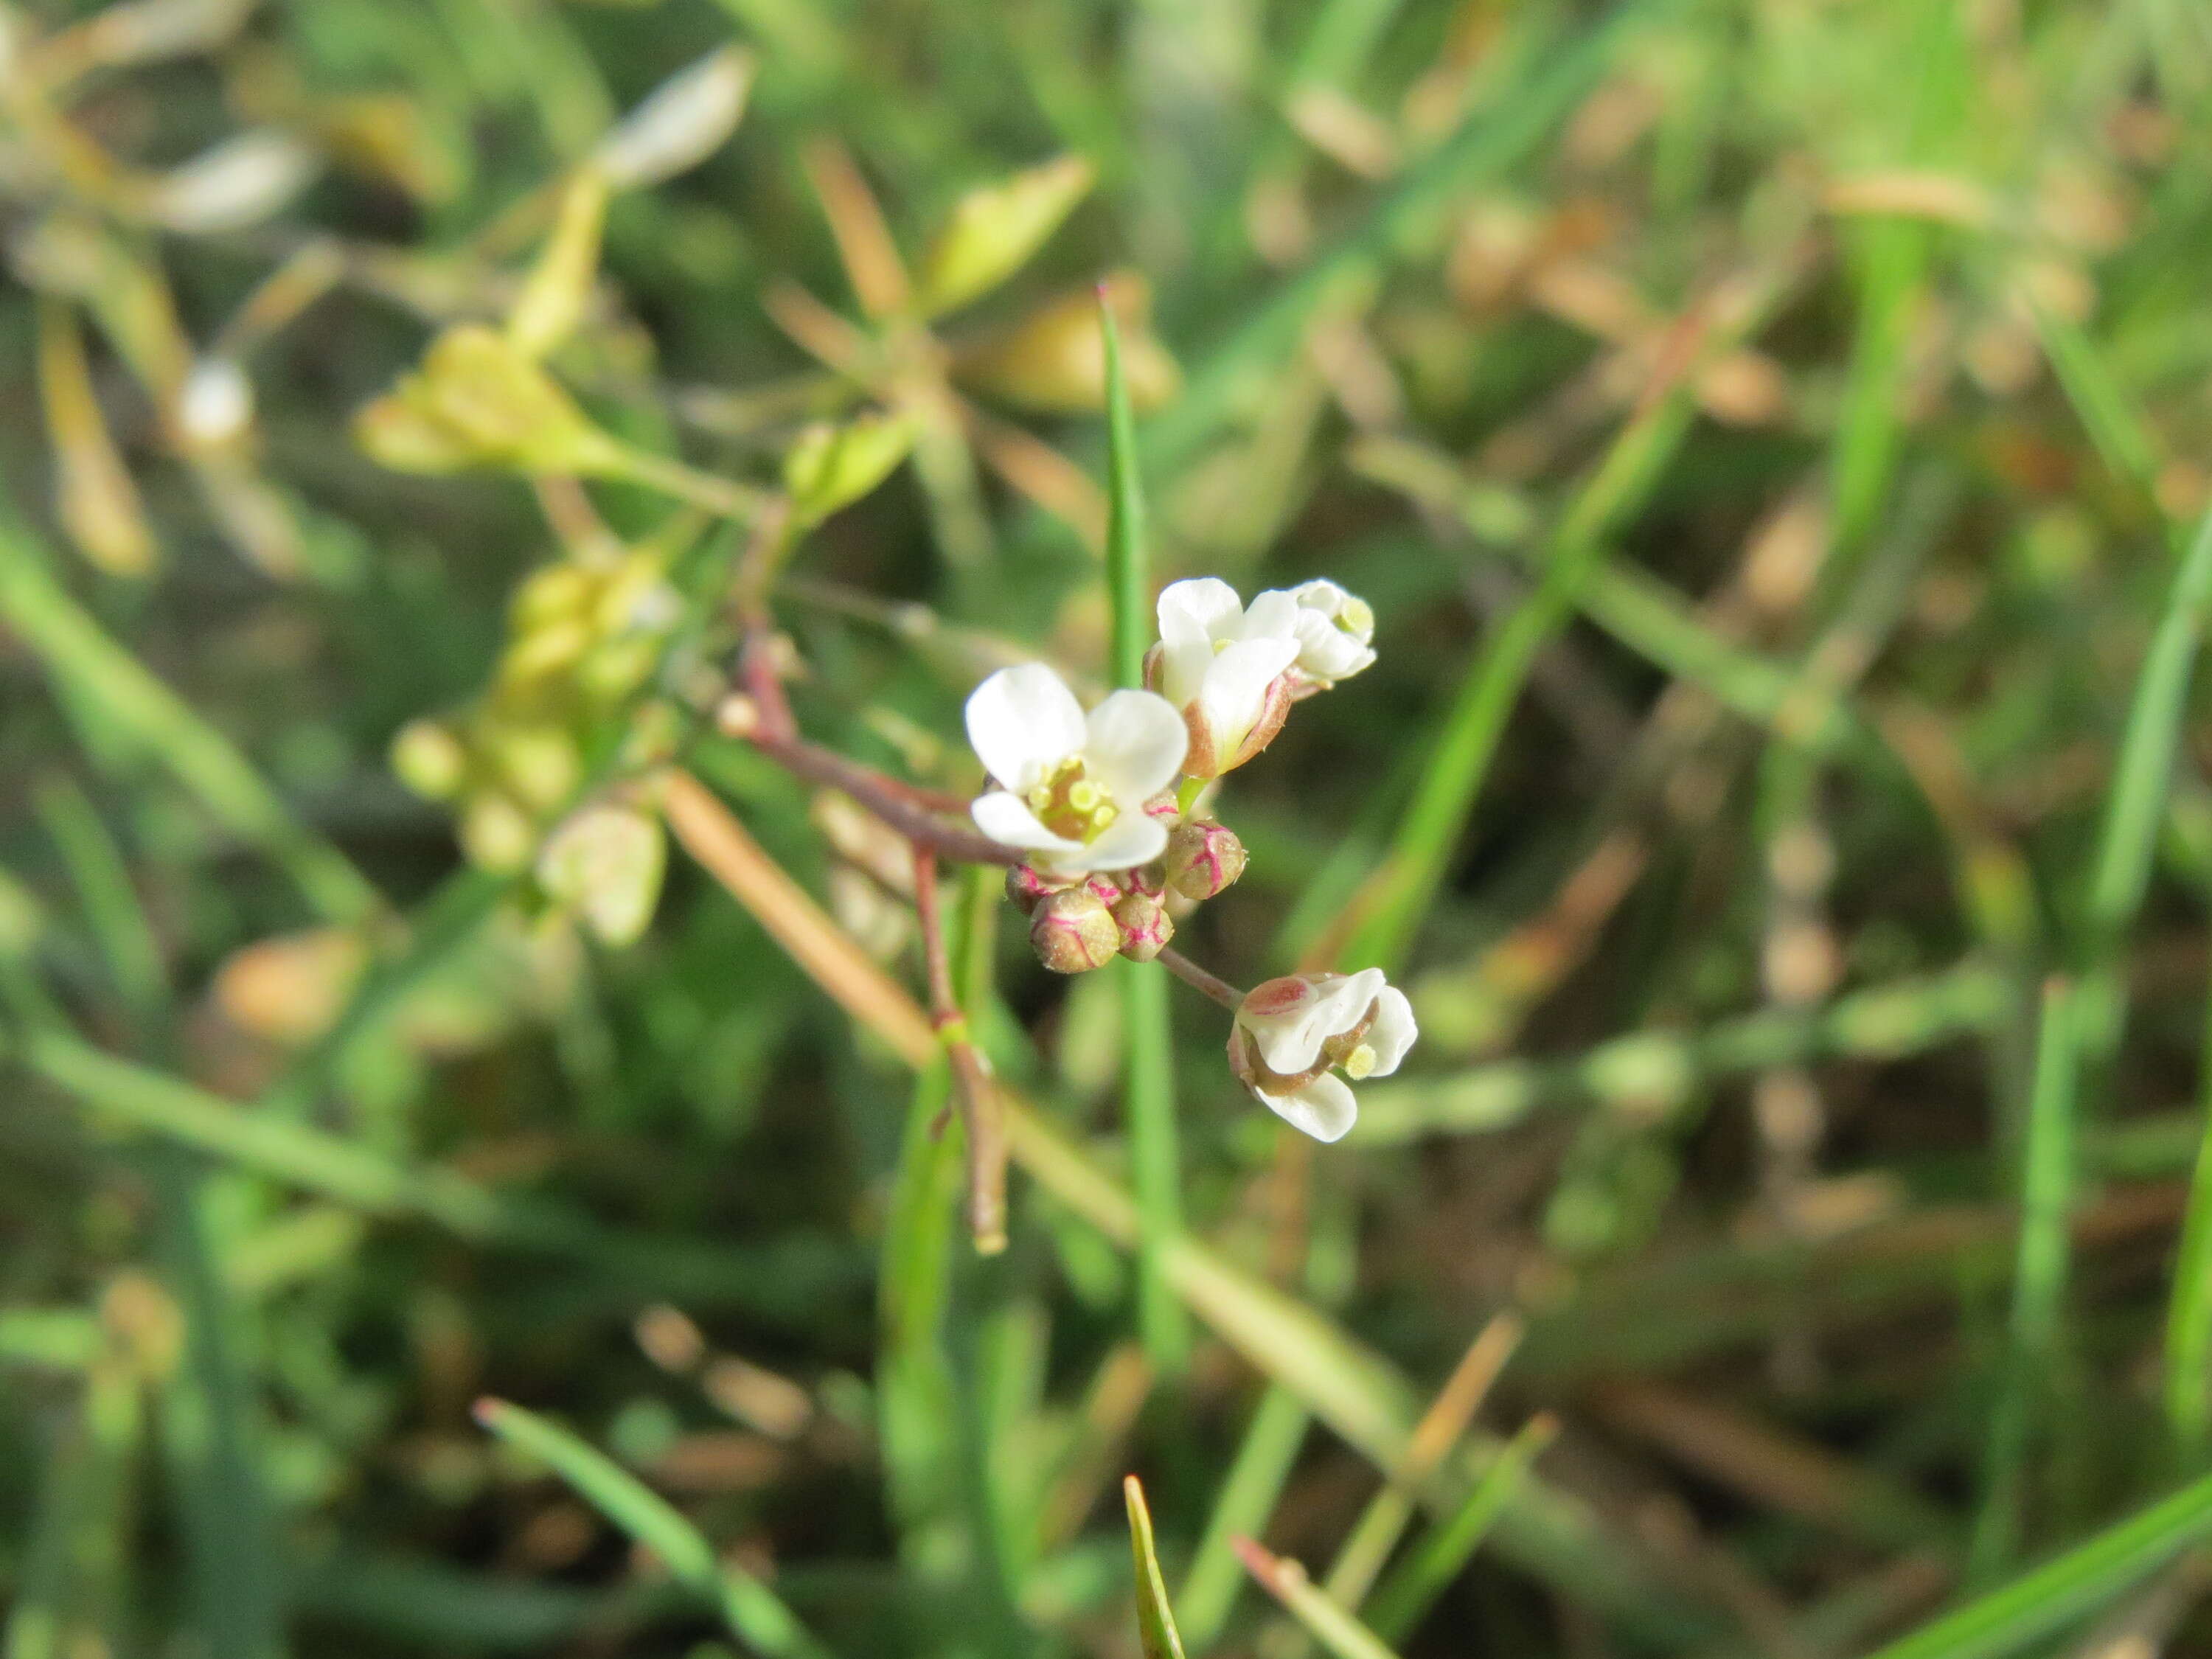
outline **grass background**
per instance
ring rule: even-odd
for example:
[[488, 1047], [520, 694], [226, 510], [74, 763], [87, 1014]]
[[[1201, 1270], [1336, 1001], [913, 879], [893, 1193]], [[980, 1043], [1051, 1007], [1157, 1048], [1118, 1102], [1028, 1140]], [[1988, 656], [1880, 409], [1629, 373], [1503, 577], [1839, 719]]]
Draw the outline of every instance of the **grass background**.
[[[2196, 661], [2212, 579], [2203, 249], [2212, 233], [2212, 21], [2183, 0], [1625, 0], [1624, 4], [873, 0], [152, 0], [3, 6], [0, 470], [0, 1559], [8, 1655], [1135, 1653], [1141, 1620], [1115, 1486], [1140, 1474], [1183, 1646], [1197, 1654], [1778, 1655], [2203, 1652], [2212, 1188], [2200, 1164], [2212, 823]], [[447, 325], [507, 313], [560, 179], [667, 76], [736, 42], [757, 70], [744, 120], [696, 166], [612, 202], [600, 283], [552, 369], [608, 430], [706, 473], [769, 488], [801, 423], [890, 400], [921, 411], [913, 462], [803, 538], [773, 599], [811, 736], [939, 787], [970, 787], [960, 701], [1010, 655], [1112, 680], [1104, 421], [1018, 394], [1023, 319], [1120, 270], [1134, 343], [1157, 359], [1125, 457], [1143, 480], [1150, 580], [1218, 573], [1247, 591], [1328, 574], [1374, 604], [1381, 662], [1297, 716], [1223, 797], [1253, 861], [1179, 942], [1242, 984], [1299, 964], [1387, 967], [1414, 995], [1424, 1041], [1333, 1148], [1281, 1132], [1228, 1078], [1219, 1011], [1133, 968], [1048, 982], [982, 882], [949, 885], [963, 1000], [1016, 1099], [1011, 1249], [969, 1253], [903, 902], [799, 783], [698, 720], [731, 656], [723, 594], [738, 543], [647, 487], [398, 474], [362, 454], [350, 425]], [[663, 550], [685, 601], [641, 687], [562, 714], [598, 761], [672, 721], [692, 789], [652, 929], [618, 951], [587, 943], [526, 883], [469, 866], [449, 812], [400, 787], [386, 751], [406, 720], [485, 706], [523, 580], [591, 538]], [[942, 325], [951, 377], [882, 313], [883, 232], [914, 260], [968, 190], [1071, 150], [1098, 185], [1018, 275]], [[191, 416], [206, 363], [238, 364], [252, 398], [241, 424]], [[246, 133], [246, 208], [223, 215], [198, 156]]]

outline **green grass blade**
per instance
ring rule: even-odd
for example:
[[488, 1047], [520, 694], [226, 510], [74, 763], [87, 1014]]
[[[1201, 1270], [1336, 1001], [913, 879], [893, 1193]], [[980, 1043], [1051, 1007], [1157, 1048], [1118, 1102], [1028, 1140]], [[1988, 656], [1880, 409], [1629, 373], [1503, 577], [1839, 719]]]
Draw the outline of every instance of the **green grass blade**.
[[1498, 1453], [1453, 1512], [1433, 1530], [1378, 1589], [1368, 1613], [1368, 1622], [1386, 1642], [1400, 1642], [1411, 1633], [1492, 1532], [1527, 1478], [1536, 1458], [1557, 1435], [1557, 1421], [1540, 1416], [1527, 1424]]
[[1157, 1555], [1151, 1518], [1140, 1483], [1133, 1474], [1125, 1479], [1124, 1488], [1135, 1576], [1139, 1634], [1145, 1659], [1184, 1659], [1184, 1650], [1169, 1601]]
[[1404, 238], [1480, 184], [1499, 177], [1529, 155], [1599, 82], [1638, 32], [1674, 10], [1678, 0], [1627, 0], [1595, 27], [1575, 32], [1525, 83], [1501, 101], [1475, 112], [1444, 143], [1407, 172], [1351, 231], [1304, 269], [1283, 281], [1206, 357], [1177, 400], [1149, 429], [1146, 456], [1155, 465], [1171, 468], [1186, 459], [1231, 421], [1257, 385], [1296, 349], [1310, 319], [1335, 296], [1372, 279]]
[[0, 1059], [20, 1059], [28, 1071], [108, 1119], [251, 1172], [370, 1213], [426, 1220], [468, 1241], [565, 1261], [623, 1281], [631, 1301], [641, 1287], [658, 1286], [661, 1294], [752, 1307], [768, 1316], [789, 1319], [816, 1310], [842, 1280], [842, 1271], [804, 1243], [759, 1250], [616, 1232], [561, 1203], [501, 1194], [448, 1169], [410, 1166], [304, 1123], [274, 1117], [91, 1048], [61, 1031], [45, 1030], [22, 1034], [18, 1049], [0, 1035]]
[[[2204, 633], [2206, 607], [2212, 603], [2212, 512], [2207, 512], [2186, 551], [2139, 674], [2108, 793], [2087, 905], [2081, 947], [2084, 971], [2108, 977], [2123, 939], [2139, 909], [2149, 881], [2191, 684]], [[2085, 1033], [2109, 1042], [2113, 1035], [2100, 1022]], [[2100, 988], [2108, 998], [2114, 989], [2107, 984]], [[2106, 1011], [2092, 1006], [2093, 1018]]]
[[[1138, 1261], [1139, 1322], [1148, 1357], [1159, 1375], [1176, 1375], [1187, 1362], [1189, 1338], [1187, 1318], [1162, 1273], [1160, 1246], [1182, 1231], [1182, 1206], [1170, 988], [1164, 973], [1151, 964], [1117, 963], [1122, 992], [1127, 1047], [1124, 1098], [1134, 1188], [1146, 1222]], [[1108, 459], [1109, 516], [1106, 562], [1111, 615], [1111, 649], [1115, 683], [1125, 688], [1142, 685], [1144, 659], [1153, 635], [1153, 614], [1145, 538], [1145, 512], [1133, 413], [1123, 373], [1118, 330], [1111, 308], [1102, 300], [1099, 307], [1104, 341], [1109, 435]]]
[[341, 853], [303, 825], [233, 745], [118, 643], [55, 578], [48, 558], [4, 496], [0, 496], [0, 618], [21, 637], [82, 712], [96, 713], [112, 735], [169, 771], [222, 828], [273, 858], [321, 915], [336, 922], [360, 921], [384, 908], [380, 894]]
[[2073, 987], [2056, 979], [2045, 987], [2024, 1151], [2018, 1255], [2003, 1382], [1990, 1421], [1984, 1467], [1982, 1505], [1969, 1551], [1969, 1582], [1985, 1580], [2011, 1559], [2017, 1544], [2035, 1408], [2057, 1363], [2070, 1243], [2069, 1223], [2075, 1182], [2076, 1042]]
[[169, 1000], [167, 974], [159, 947], [119, 848], [81, 788], [66, 778], [55, 778], [37, 789], [36, 804], [40, 819], [61, 854], [115, 990], [145, 1032]]
[[1236, 1539], [1237, 1553], [1248, 1572], [1284, 1606], [1311, 1637], [1338, 1659], [1398, 1659], [1392, 1648], [1325, 1590], [1311, 1583], [1301, 1563], [1273, 1555], [1248, 1538]]
[[1276, 1382], [1265, 1389], [1233, 1461], [1218, 1489], [1212, 1509], [1176, 1599], [1182, 1626], [1188, 1631], [1193, 1645], [1203, 1651], [1211, 1649], [1227, 1623], [1244, 1578], [1236, 1549], [1237, 1540], [1261, 1531], [1273, 1510], [1311, 1424], [1311, 1414], [1296, 1391]]
[[1353, 965], [1396, 969], [1443, 880], [1515, 707], [1541, 649], [1574, 614], [1607, 551], [1610, 533], [1649, 491], [1689, 427], [1691, 409], [1678, 387], [1632, 420], [1569, 507], [1548, 540], [1539, 584], [1478, 651], [1439, 732], [1397, 836], [1368, 895], [1368, 912], [1347, 944], [1342, 959]]
[[734, 1635], [771, 1659], [826, 1659], [826, 1651], [770, 1588], [742, 1569], [718, 1561], [708, 1540], [672, 1505], [603, 1455], [561, 1427], [507, 1401], [487, 1398], [477, 1402], [475, 1416], [488, 1431], [543, 1461], [607, 1520], [659, 1556], [673, 1577], [717, 1607]]
[[2212, 1533], [2212, 1478], [2206, 1478], [2103, 1532], [2085, 1543], [1869, 1656], [1869, 1659], [1992, 1659], [2027, 1647], [2146, 1577], [2186, 1547]]
[[2185, 1455], [2193, 1462], [2203, 1459], [2212, 1424], [2212, 999], [2208, 999], [2207, 1032], [2200, 1052], [2199, 1115], [2202, 1122], [2188, 1201], [2173, 1274], [2164, 1337], [2164, 1403], [2170, 1431]]

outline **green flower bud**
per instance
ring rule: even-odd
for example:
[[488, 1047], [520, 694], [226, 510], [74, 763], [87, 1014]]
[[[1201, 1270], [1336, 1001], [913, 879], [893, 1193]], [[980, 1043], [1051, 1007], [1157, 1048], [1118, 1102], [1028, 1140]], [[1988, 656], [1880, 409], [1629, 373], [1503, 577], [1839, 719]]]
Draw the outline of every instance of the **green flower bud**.
[[1037, 902], [1031, 914], [1030, 940], [1040, 962], [1052, 972], [1077, 975], [1103, 966], [1121, 947], [1121, 932], [1111, 910], [1096, 896], [1078, 886], [1047, 895]]
[[1247, 854], [1240, 839], [1229, 829], [1211, 820], [1190, 820], [1171, 830], [1164, 861], [1168, 882], [1177, 892], [1196, 902], [1212, 898], [1236, 882], [1246, 868]]
[[1111, 914], [1118, 933], [1119, 953], [1136, 962], [1150, 962], [1156, 958], [1174, 938], [1175, 927], [1159, 898], [1142, 892], [1132, 892], [1114, 906]]
[[875, 413], [838, 425], [818, 423], [803, 430], [784, 458], [783, 473], [797, 522], [801, 527], [815, 525], [874, 489], [909, 454], [916, 437], [916, 422], [909, 414]]
[[535, 828], [527, 812], [510, 796], [495, 790], [485, 790], [471, 797], [464, 811], [459, 829], [460, 845], [471, 863], [492, 873], [508, 873], [520, 869], [528, 862], [536, 838]]
[[450, 328], [431, 344], [419, 372], [403, 377], [395, 391], [366, 406], [356, 421], [356, 439], [374, 459], [395, 470], [442, 474], [478, 467], [585, 476], [616, 476], [627, 470], [621, 446], [591, 423], [564, 389], [505, 337], [478, 324]]
[[435, 720], [420, 719], [408, 722], [393, 738], [390, 756], [392, 767], [403, 783], [417, 794], [432, 800], [450, 799], [459, 793], [468, 776], [469, 759], [466, 749], [451, 728]]
[[933, 315], [959, 307], [997, 287], [1028, 263], [1091, 187], [1096, 172], [1082, 157], [1064, 156], [993, 185], [971, 191], [960, 200], [924, 259], [920, 287], [925, 312]]
[[608, 946], [619, 947], [635, 942], [651, 921], [665, 872], [665, 841], [659, 817], [629, 805], [594, 803], [570, 815], [548, 837], [539, 854], [536, 872], [540, 886], [556, 902], [575, 912], [594, 937]]

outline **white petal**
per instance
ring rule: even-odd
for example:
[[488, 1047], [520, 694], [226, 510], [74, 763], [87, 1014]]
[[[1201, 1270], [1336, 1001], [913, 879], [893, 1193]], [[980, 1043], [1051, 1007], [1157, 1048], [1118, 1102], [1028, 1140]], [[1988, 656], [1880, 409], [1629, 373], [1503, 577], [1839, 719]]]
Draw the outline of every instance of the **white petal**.
[[1243, 614], [1241, 638], [1291, 637], [1294, 633], [1302, 606], [1294, 593], [1283, 590], [1268, 590], [1257, 595]]
[[1158, 859], [1165, 848], [1169, 831], [1164, 823], [1139, 811], [1127, 811], [1079, 854], [1064, 859], [1054, 854], [1054, 869], [1067, 873], [1127, 870]]
[[1301, 585], [1292, 592], [1293, 598], [1302, 606], [1314, 610], [1332, 619], [1340, 615], [1346, 602], [1352, 595], [1340, 585], [1327, 579], [1315, 579]]
[[975, 689], [966, 703], [966, 726], [971, 744], [990, 774], [1010, 791], [1024, 792], [1060, 762], [1077, 754], [1083, 745], [1085, 725], [1080, 705], [1056, 673], [1044, 664], [1026, 664], [995, 672]]
[[1365, 1040], [1376, 1056], [1369, 1077], [1386, 1077], [1395, 1072], [1418, 1037], [1418, 1030], [1411, 1002], [1401, 990], [1386, 987], [1376, 999], [1376, 1018]]
[[1162, 591], [1156, 605], [1162, 644], [1158, 690], [1179, 709], [1197, 699], [1207, 668], [1213, 660], [1216, 638], [1232, 638], [1241, 623], [1242, 609], [1234, 589], [1218, 579], [1206, 578], [1175, 582]]
[[1385, 976], [1380, 969], [1369, 969], [1353, 975], [1326, 975], [1313, 976], [1314, 994], [1285, 1017], [1267, 1020], [1247, 1020], [1267, 1065], [1273, 1071], [1291, 1076], [1305, 1071], [1318, 1062], [1325, 1041], [1354, 1027], [1385, 987]]
[[1110, 694], [1090, 714], [1083, 752], [1088, 774], [1103, 787], [1126, 817], [1136, 814], [1146, 800], [1167, 787], [1178, 775], [1188, 741], [1185, 722], [1175, 706], [1158, 695], [1125, 689]]
[[1171, 643], [1180, 638], [1202, 637], [1207, 640], [1234, 637], [1244, 609], [1234, 588], [1220, 579], [1209, 577], [1176, 581], [1161, 590], [1155, 610], [1163, 639]]
[[1263, 712], [1267, 686], [1295, 660], [1298, 647], [1294, 638], [1262, 638], [1234, 642], [1216, 654], [1206, 671], [1198, 699], [1219, 763], [1231, 760]]
[[1352, 676], [1372, 664], [1376, 658], [1374, 650], [1316, 610], [1302, 609], [1294, 627], [1298, 646], [1297, 665], [1310, 678], [1326, 684]]
[[1082, 852], [1082, 844], [1048, 830], [1019, 797], [1003, 791], [984, 794], [971, 804], [971, 815], [978, 828], [988, 836], [1004, 844], [1057, 855]]
[[1261, 1094], [1258, 1098], [1278, 1115], [1316, 1140], [1329, 1144], [1341, 1139], [1353, 1126], [1357, 1117], [1356, 1100], [1352, 1090], [1341, 1079], [1332, 1073], [1325, 1073], [1291, 1094], [1280, 1097]]

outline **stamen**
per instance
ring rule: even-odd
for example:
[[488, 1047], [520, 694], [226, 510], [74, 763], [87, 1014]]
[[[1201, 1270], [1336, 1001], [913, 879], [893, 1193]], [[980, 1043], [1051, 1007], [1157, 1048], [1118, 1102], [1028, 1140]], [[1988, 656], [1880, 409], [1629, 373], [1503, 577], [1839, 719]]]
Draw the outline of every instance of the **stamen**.
[[1026, 803], [1033, 811], [1042, 815], [1051, 806], [1054, 791], [1045, 784], [1040, 784], [1030, 789], [1024, 797]]
[[1118, 818], [1120, 810], [1111, 803], [1102, 800], [1091, 812], [1090, 817], [1094, 833], [1103, 830]]
[[1355, 597], [1347, 597], [1342, 605], [1338, 620], [1339, 625], [1346, 630], [1363, 636], [1371, 635], [1374, 625], [1374, 618], [1371, 608], [1366, 602]]
[[1370, 1045], [1361, 1043], [1352, 1051], [1342, 1062], [1342, 1066], [1347, 1076], [1355, 1080], [1364, 1079], [1371, 1073], [1377, 1060], [1376, 1051]]
[[1102, 793], [1096, 785], [1086, 780], [1077, 782], [1069, 789], [1067, 798], [1069, 805], [1079, 812], [1090, 813], [1099, 805], [1103, 798]]

